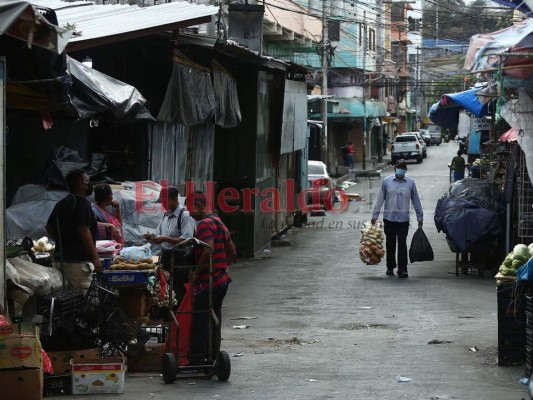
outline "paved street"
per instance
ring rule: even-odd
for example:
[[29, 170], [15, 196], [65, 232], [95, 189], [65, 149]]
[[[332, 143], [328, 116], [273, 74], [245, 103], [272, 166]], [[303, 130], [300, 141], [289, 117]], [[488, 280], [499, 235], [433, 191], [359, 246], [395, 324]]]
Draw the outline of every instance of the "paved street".
[[[456, 143], [428, 147], [428, 158], [421, 164], [409, 163], [408, 173], [417, 183], [425, 214], [425, 229], [435, 252], [435, 262], [409, 265], [409, 279], [386, 276], [384, 262], [377, 266], [365, 266], [358, 257], [359, 223], [370, 220], [369, 192], [380, 184], [379, 180], [361, 180], [353, 190], [363, 195], [368, 202], [351, 204], [345, 213], [310, 218], [310, 227], [290, 230], [286, 236], [293, 246], [274, 248], [257, 259], [241, 262], [230, 269], [233, 279], [223, 310], [223, 348], [231, 355], [242, 353], [242, 357], [231, 357], [232, 373], [229, 382], [181, 379], [172, 385], [164, 385], [157, 374], [128, 374], [124, 396], [130, 399], [407, 399], [482, 399], [487, 400], [520, 399], [526, 396], [526, 387], [518, 383], [524, 367], [498, 367], [496, 363], [497, 347], [497, 317], [495, 281], [491, 276], [480, 277], [476, 274], [454, 277], [454, 255], [448, 248], [443, 234], [436, 231], [432, 218], [436, 201], [448, 188], [447, 166], [457, 149]], [[233, 325], [249, 324], [249, 329], [232, 329]], [[410, 382], [398, 383], [397, 376], [411, 378]], [[450, 341], [442, 344], [428, 345], [431, 340]], [[84, 396], [89, 400], [114, 396]], [[257, 318], [248, 320], [235, 320], [244, 316]], [[415, 230], [413, 221], [409, 239]], [[381, 177], [391, 172], [386, 168]], [[468, 351], [475, 346], [478, 352]]]

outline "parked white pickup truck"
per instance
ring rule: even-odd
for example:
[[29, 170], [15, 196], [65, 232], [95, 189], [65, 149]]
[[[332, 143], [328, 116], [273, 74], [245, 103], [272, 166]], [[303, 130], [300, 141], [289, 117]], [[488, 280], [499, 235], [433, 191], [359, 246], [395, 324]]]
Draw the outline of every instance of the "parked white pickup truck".
[[420, 163], [423, 161], [423, 150], [421, 145], [417, 137], [414, 133], [406, 133], [396, 136], [395, 140], [391, 145], [391, 160], [393, 164], [400, 159], [408, 160], [409, 159], [413, 159]]

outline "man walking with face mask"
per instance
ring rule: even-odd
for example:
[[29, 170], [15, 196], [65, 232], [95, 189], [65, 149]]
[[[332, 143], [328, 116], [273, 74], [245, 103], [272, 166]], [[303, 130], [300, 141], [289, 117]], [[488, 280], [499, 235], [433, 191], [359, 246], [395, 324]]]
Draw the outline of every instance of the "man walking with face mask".
[[[54, 254], [56, 267], [60, 268], [61, 252], [63, 263], [63, 270], [71, 291], [85, 293], [91, 284], [92, 278], [92, 272], [101, 272], [102, 266], [95, 245], [97, 222], [90, 203], [86, 198], [92, 194], [93, 188], [89, 178], [83, 169], [76, 169], [69, 172], [65, 178], [66, 184], [70, 194], [56, 204], [47, 222], [46, 230], [56, 243], [56, 249]], [[56, 229], [59, 224], [59, 233]]]
[[[384, 203], [384, 230], [386, 238], [386, 255], [387, 275], [394, 275], [394, 269], [397, 268], [398, 277], [403, 278], [408, 278], [407, 265], [408, 258], [407, 245], [407, 237], [410, 217], [409, 210], [411, 201], [415, 210], [419, 229], [423, 224], [423, 212], [415, 182], [410, 178], [405, 176], [407, 169], [406, 163], [402, 158], [395, 163], [395, 174], [387, 177], [384, 179], [374, 207], [371, 223], [375, 224], [379, 216], [381, 209]], [[398, 255], [396, 263], [396, 244], [398, 244]]]

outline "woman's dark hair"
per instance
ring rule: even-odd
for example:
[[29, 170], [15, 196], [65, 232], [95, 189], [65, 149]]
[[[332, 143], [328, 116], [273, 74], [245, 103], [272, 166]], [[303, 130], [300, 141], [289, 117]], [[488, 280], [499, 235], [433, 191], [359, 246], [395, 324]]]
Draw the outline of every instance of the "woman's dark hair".
[[107, 184], [99, 184], [94, 187], [94, 194], [95, 202], [99, 203], [103, 201], [110, 195], [112, 195], [112, 191], [111, 187]]

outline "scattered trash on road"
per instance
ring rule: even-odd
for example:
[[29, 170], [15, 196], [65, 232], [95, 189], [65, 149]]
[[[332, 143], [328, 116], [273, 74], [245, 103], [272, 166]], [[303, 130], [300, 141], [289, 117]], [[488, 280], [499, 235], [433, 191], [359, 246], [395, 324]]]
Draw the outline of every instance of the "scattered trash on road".
[[312, 379], [308, 379], [305, 381], [310, 382], [318, 382], [318, 380]]
[[426, 344], [431, 345], [445, 344], [454, 343], [451, 341], [435, 340], [433, 340], [429, 342]]
[[527, 385], [529, 384], [529, 379], [524, 377], [525, 378], [521, 378], [519, 382], [520, 384]]
[[196, 383], [195, 382], [192, 382], [188, 383], [188, 385], [196, 385]]
[[411, 381], [411, 378], [403, 377], [398, 375], [397, 378], [397, 382], [400, 383], [406, 383]]
[[249, 325], [235, 325], [234, 324], [233, 329], [246, 329], [250, 327]]
[[231, 356], [234, 357], [241, 357], [245, 355], [242, 353], [235, 353]]
[[473, 352], [477, 352], [478, 350], [476, 346], [472, 347], [468, 349]]
[[229, 320], [253, 320], [258, 318], [256, 317], [252, 317], [244, 316], [242, 317], [232, 318]]
[[367, 306], [363, 306], [358, 308], [362, 309], [373, 309], [373, 307]]
[[271, 253], [271, 250], [270, 249], [267, 249], [263, 250], [263, 253]]
[[254, 354], [264, 354], [264, 351], [254, 351]]

